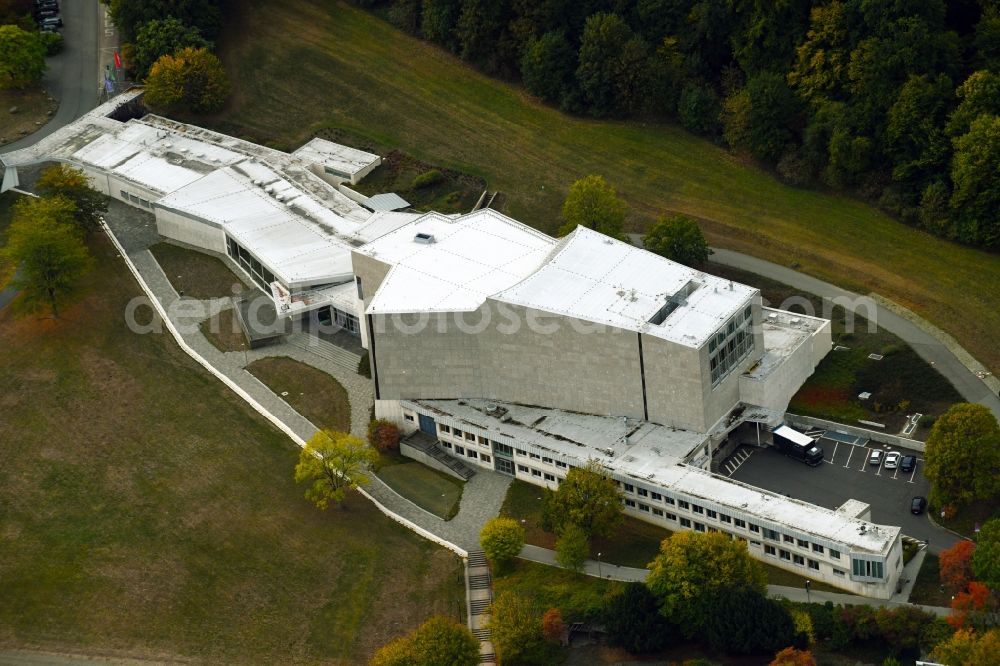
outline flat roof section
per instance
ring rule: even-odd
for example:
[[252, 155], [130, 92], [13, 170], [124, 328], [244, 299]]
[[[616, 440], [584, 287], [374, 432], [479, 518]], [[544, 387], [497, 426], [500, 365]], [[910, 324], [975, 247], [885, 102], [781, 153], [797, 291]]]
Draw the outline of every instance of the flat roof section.
[[453, 218], [432, 212], [357, 249], [361, 253], [392, 266], [371, 302], [367, 311], [372, 314], [391, 313], [468, 311], [478, 309], [487, 297], [530, 275], [543, 261], [556, 241], [550, 237], [491, 209], [486, 209]]
[[[522, 281], [495, 295], [497, 300], [644, 333], [687, 346], [699, 347], [732, 316], [760, 296], [758, 290], [701, 272], [584, 227], [580, 227], [567, 236], [546, 263]], [[671, 300], [674, 307], [660, 324], [651, 321]]]
[[317, 137], [311, 140], [291, 153], [298, 158], [332, 169], [338, 175], [350, 178], [370, 166], [379, 164], [382, 160], [379, 156], [374, 154]]

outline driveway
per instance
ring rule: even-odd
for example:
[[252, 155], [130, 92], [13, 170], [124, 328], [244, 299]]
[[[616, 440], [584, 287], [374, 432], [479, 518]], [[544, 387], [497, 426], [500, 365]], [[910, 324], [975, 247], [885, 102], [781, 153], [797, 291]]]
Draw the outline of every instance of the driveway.
[[48, 123], [30, 135], [3, 147], [3, 153], [27, 147], [76, 119], [97, 106], [101, 79], [98, 62], [101, 37], [105, 36], [103, 22], [104, 6], [96, 0], [70, 0], [60, 3], [63, 27], [64, 47], [61, 53], [47, 58], [48, 68], [42, 82], [44, 87], [59, 103], [58, 109]]
[[961, 540], [956, 536], [932, 524], [925, 515], [916, 516], [910, 513], [910, 502], [914, 496], [927, 496], [930, 484], [923, 476], [923, 453], [899, 448], [891, 449], [906, 455], [914, 455], [919, 459], [913, 473], [904, 473], [897, 469], [886, 469], [883, 464], [869, 465], [869, 455], [872, 449], [890, 450], [887, 446], [866, 441], [856, 442], [839, 441], [822, 437], [817, 443], [824, 451], [824, 463], [816, 467], [810, 467], [771, 448], [750, 450], [752, 454], [742, 462], [730, 478], [834, 510], [850, 498], [870, 504], [872, 521], [878, 524], [901, 526], [903, 534], [924, 541], [930, 541], [929, 550], [935, 554]]

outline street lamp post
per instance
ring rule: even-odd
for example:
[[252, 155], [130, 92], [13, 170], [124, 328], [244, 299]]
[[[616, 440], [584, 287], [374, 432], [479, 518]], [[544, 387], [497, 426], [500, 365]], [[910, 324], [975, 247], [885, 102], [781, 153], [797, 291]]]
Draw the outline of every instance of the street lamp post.
[[597, 555], [598, 561], [599, 577], [603, 578], [601, 566], [601, 557], [602, 553], [598, 551]]
[[805, 588], [807, 595], [807, 603], [811, 603], [810, 593], [811, 585], [811, 581], [807, 579], [806, 581], [805, 579]]

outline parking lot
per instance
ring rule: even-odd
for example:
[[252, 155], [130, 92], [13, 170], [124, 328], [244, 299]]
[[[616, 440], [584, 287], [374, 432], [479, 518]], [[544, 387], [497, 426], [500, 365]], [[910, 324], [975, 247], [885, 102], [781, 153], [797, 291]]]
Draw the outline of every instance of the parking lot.
[[[820, 436], [816, 444], [824, 450], [824, 463], [816, 467], [810, 467], [773, 449], [744, 448], [723, 465], [721, 473], [740, 481], [832, 509], [837, 508], [849, 499], [861, 500], [871, 505], [871, 518], [874, 523], [902, 526], [903, 534], [925, 541], [930, 540], [932, 551], [937, 552], [959, 540], [955, 536], [934, 526], [925, 515], [916, 516], [909, 513], [913, 496], [928, 497], [929, 483], [922, 474], [924, 460], [921, 453], [871, 442], [846, 435], [816, 432], [809, 435]], [[878, 466], [869, 464], [869, 457], [873, 448], [917, 456], [917, 463], [913, 471], [908, 473], [884, 467], [884, 454]]]

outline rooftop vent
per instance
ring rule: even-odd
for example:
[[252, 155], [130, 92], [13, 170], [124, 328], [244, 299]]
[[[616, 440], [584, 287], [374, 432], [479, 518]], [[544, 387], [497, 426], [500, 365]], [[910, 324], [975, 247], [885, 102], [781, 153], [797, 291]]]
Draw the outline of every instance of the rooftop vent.
[[435, 242], [435, 237], [431, 234], [421, 232], [414, 235], [414, 241], [420, 243], [427, 244], [431, 244]]

